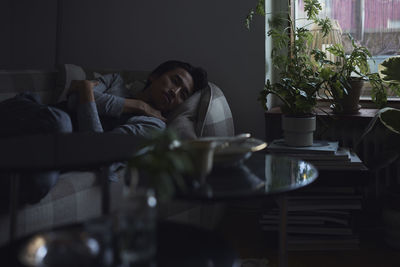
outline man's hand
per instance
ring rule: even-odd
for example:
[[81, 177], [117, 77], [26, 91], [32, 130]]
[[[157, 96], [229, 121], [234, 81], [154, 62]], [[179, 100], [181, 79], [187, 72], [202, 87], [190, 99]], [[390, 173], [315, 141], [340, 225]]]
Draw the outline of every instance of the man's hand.
[[123, 109], [123, 113], [133, 113], [139, 115], [144, 115], [154, 117], [160, 119], [165, 122], [166, 118], [162, 116], [161, 112], [142, 100], [134, 99], [125, 99], [125, 101]]
[[93, 87], [97, 85], [99, 81], [81, 80], [73, 80], [68, 91], [68, 95], [75, 93], [77, 93], [79, 97], [79, 102], [82, 104], [95, 101], [93, 91]]

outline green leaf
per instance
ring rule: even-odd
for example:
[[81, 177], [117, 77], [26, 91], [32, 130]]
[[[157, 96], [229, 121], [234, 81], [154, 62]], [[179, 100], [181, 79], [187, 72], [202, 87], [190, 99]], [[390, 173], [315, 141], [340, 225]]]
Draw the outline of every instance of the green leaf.
[[327, 36], [332, 29], [332, 24], [330, 19], [328, 18], [324, 18], [326, 19], [318, 19], [317, 22], [317, 26], [318, 24], [321, 28], [322, 34], [323, 32], [323, 37]]
[[393, 83], [389, 83], [389, 89], [390, 91], [395, 93], [399, 98], [400, 96], [400, 82], [399, 84]]
[[326, 58], [326, 53], [320, 50], [314, 49], [313, 49], [311, 53], [311, 54], [317, 62], [320, 62]]
[[[266, 85], [264, 90], [260, 91], [258, 99], [258, 101], [260, 101], [262, 106], [266, 112], [268, 110], [267, 103], [267, 98], [268, 92], [266, 88], [267, 88], [267, 85]], [[269, 79], [268, 82], [269, 84]]]
[[[175, 185], [179, 187], [180, 190], [185, 190], [185, 184], [183, 180], [183, 176], [192, 172], [194, 168], [193, 159], [190, 151], [186, 151], [179, 146], [173, 145], [179, 142], [176, 133], [171, 130], [166, 130], [153, 134], [144, 140], [142, 145], [144, 148], [130, 160], [128, 162], [128, 166], [143, 171], [148, 174], [152, 185], [156, 190], [157, 194], [162, 198], [167, 198], [171, 197], [171, 193], [175, 192]], [[168, 194], [165, 197], [164, 194]]]
[[259, 15], [265, 16], [265, 0], [259, 0], [256, 7], [256, 13]]
[[282, 28], [286, 27], [287, 22], [287, 18], [285, 17], [281, 14], [277, 14], [271, 17], [268, 21], [270, 28], [277, 29], [284, 29]]
[[333, 45], [328, 47], [326, 50], [334, 55], [338, 57], [342, 57], [343, 58], [345, 57], [344, 48], [342, 44], [335, 44]]
[[386, 76], [382, 79], [385, 81], [393, 81], [399, 83], [400, 83], [400, 57], [392, 57], [386, 60], [381, 64], [381, 65], [386, 68], [380, 72]]
[[380, 120], [385, 126], [386, 127], [393, 132], [400, 134], [400, 111], [399, 109], [391, 108], [387, 108], [382, 110], [379, 112], [379, 118]]
[[299, 95], [304, 97], [307, 98], [308, 97], [307, 93], [303, 90], [299, 90]]
[[265, 0], [258, 0], [256, 7], [256, 8], [255, 12], [254, 9], [250, 9], [250, 10], [247, 15], [245, 19], [245, 26], [248, 30], [250, 29], [250, 25], [252, 22], [254, 18], [254, 15], [258, 15], [265, 16]]
[[254, 10], [251, 9], [245, 19], [245, 26], [249, 31], [250, 29], [250, 25], [253, 20], [254, 14], [255, 13]]
[[326, 67], [324, 68], [322, 68], [320, 72], [320, 75], [323, 80], [328, 80], [334, 73], [330, 68]]
[[304, 11], [306, 12], [307, 16], [308, 19], [312, 19], [317, 18], [317, 17], [319, 13], [322, 9], [322, 7], [318, 0], [304, 0]]

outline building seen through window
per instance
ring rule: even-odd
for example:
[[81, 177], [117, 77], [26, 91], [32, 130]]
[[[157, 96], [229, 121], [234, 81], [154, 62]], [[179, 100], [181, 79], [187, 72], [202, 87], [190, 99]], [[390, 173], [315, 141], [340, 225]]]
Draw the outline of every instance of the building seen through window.
[[[342, 31], [342, 38], [345, 51], [351, 50], [351, 44], [350, 40], [347, 36], [348, 33], [354, 38], [357, 43], [368, 48], [372, 55], [372, 59], [370, 63], [371, 72], [378, 72], [378, 66], [382, 61], [391, 56], [400, 54], [400, 0], [319, 0], [323, 9], [320, 16], [336, 20]], [[304, 0], [295, 0], [295, 15], [297, 19], [298, 26], [302, 26], [309, 22], [299, 19], [307, 17], [304, 11]], [[368, 83], [364, 87], [363, 97], [369, 97]], [[394, 95], [388, 97], [392, 97], [400, 99]]]

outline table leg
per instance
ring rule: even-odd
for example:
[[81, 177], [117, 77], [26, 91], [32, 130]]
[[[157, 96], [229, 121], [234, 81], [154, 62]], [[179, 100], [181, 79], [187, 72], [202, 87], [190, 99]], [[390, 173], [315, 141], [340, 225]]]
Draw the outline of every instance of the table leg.
[[13, 173], [10, 178], [10, 205], [9, 209], [10, 213], [10, 240], [11, 242], [15, 240], [16, 236], [17, 227], [18, 213], [18, 206], [19, 192], [19, 188], [20, 178], [18, 174], [14, 173]]
[[104, 215], [108, 215], [110, 212], [110, 199], [109, 172], [109, 166], [104, 166], [99, 170], [101, 170], [100, 177], [101, 175], [102, 191], [102, 203], [101, 201], [102, 207], [102, 214]]
[[283, 194], [278, 197], [279, 205], [279, 212], [280, 216], [279, 223], [279, 247], [278, 266], [281, 267], [287, 267], [288, 265], [288, 256], [287, 235], [287, 225], [288, 209], [288, 205], [287, 198], [286, 194]]

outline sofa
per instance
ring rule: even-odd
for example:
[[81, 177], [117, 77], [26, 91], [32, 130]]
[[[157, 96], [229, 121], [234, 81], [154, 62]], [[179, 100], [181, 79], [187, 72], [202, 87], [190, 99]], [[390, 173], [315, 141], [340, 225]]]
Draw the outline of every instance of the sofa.
[[[63, 225], [80, 222], [103, 215], [101, 203], [102, 195], [101, 185], [99, 179], [99, 170], [94, 169], [89, 171], [69, 171], [61, 174], [56, 184], [45, 197], [35, 204], [24, 206], [18, 210], [18, 220], [16, 226], [16, 238], [22, 237], [35, 232]], [[52, 105], [64, 99], [66, 90], [73, 79], [92, 79], [106, 73], [119, 72], [129, 88], [143, 87], [149, 71], [92, 70], [72, 64], [65, 64], [53, 71], [32, 70], [12, 71], [0, 71], [0, 101], [12, 97], [17, 93], [28, 90], [37, 93], [41, 98], [43, 103]], [[174, 129], [182, 139], [192, 139], [205, 136], [229, 136], [234, 135], [234, 128], [231, 111], [224, 95], [220, 88], [210, 82], [208, 87], [192, 96], [168, 116], [168, 127]], [[158, 210], [159, 219], [177, 220], [195, 224], [209, 228], [214, 226], [222, 214], [223, 205], [202, 205], [175, 200], [170, 202], [160, 204]], [[120, 202], [123, 188], [123, 178], [127, 169], [121, 169], [117, 174], [119, 182], [111, 182], [110, 191], [110, 207], [111, 211], [117, 210]], [[9, 214], [0, 215], [0, 245], [4, 244], [9, 241], [10, 218]]]

